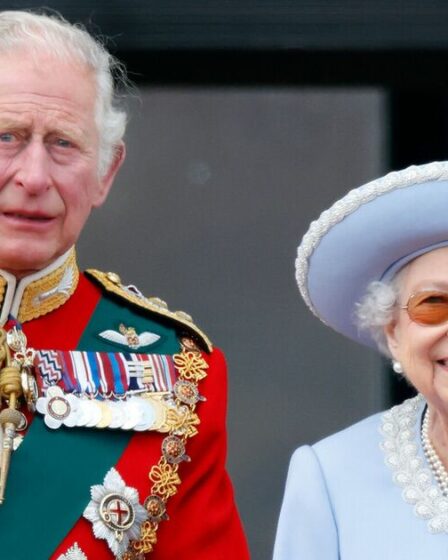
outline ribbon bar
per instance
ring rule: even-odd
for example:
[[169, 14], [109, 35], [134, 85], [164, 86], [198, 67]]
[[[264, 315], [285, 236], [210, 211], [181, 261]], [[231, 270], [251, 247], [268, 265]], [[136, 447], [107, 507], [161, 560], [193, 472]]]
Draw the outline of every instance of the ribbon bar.
[[41, 395], [46, 393], [49, 387], [57, 385], [66, 393], [107, 396], [114, 395], [118, 397], [131, 392], [171, 392], [178, 376], [174, 365], [172, 356], [168, 355], [79, 351], [40, 350], [35, 352], [34, 363], [37, 384]]

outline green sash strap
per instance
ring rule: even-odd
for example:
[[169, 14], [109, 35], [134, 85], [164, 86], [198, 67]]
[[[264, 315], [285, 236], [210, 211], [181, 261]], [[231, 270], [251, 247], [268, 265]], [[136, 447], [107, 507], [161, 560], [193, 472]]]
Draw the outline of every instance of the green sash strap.
[[[90, 487], [94, 484], [102, 484], [105, 475], [117, 462], [132, 435], [126, 432], [81, 428], [50, 430], [45, 426], [41, 417], [36, 416], [20, 448], [12, 457], [4, 505], [0, 505], [0, 522], [1, 558], [7, 560], [47, 560], [80, 517], [90, 499]], [[98, 333], [107, 328], [115, 328], [115, 322], [124, 322], [140, 331], [149, 330], [161, 336], [156, 352], [161, 353], [176, 353], [179, 347], [174, 329], [168, 329], [155, 323], [146, 317], [132, 314], [117, 302], [101, 299], [78, 345], [78, 350], [106, 350], [105, 343], [97, 338]], [[141, 348], [142, 352], [148, 353], [148, 348]], [[109, 346], [108, 351], [115, 351]]]
[[52, 431], [46, 428], [42, 419], [36, 417], [20, 449], [12, 458], [5, 503], [0, 508], [0, 530], [2, 546], [2, 557], [8, 560], [47, 560], [81, 515], [89, 500], [89, 488], [94, 484], [102, 483], [105, 474], [117, 461], [129, 440], [130, 433], [81, 429], [59, 430]]

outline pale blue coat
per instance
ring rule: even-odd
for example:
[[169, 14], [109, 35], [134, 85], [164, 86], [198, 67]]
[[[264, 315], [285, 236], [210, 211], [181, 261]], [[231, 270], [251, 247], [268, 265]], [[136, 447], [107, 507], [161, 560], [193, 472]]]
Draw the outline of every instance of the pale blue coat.
[[[377, 414], [312, 446], [305, 446], [297, 449], [291, 460], [275, 545], [274, 560], [448, 560], [448, 533], [431, 534], [424, 519], [417, 517], [413, 510], [413, 506], [405, 502], [401, 494], [403, 490], [393, 482], [391, 469], [384, 463], [384, 453], [379, 447], [383, 437], [379, 431], [381, 415]], [[421, 409], [417, 417], [421, 422]]]

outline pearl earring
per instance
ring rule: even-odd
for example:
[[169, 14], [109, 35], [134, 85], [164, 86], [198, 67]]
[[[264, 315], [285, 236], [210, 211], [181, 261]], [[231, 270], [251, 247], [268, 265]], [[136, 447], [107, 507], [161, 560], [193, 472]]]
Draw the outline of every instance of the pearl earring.
[[403, 372], [403, 368], [400, 362], [396, 360], [392, 360], [392, 368], [394, 372], [398, 374], [402, 374]]

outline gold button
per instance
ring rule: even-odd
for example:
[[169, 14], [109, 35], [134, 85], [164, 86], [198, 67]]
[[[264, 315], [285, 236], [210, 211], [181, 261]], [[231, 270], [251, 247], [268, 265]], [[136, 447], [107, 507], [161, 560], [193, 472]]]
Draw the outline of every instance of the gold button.
[[121, 284], [121, 280], [119, 275], [113, 272], [109, 272], [106, 274], [106, 278], [111, 282], [116, 285], [120, 285]]
[[161, 299], [157, 297], [152, 297], [148, 298], [148, 300], [151, 304], [157, 307], [159, 307], [163, 309], [168, 309], [168, 304], [164, 301]]
[[176, 311], [175, 314], [179, 319], [192, 323], [193, 321], [192, 317], [188, 314], [182, 311]]

